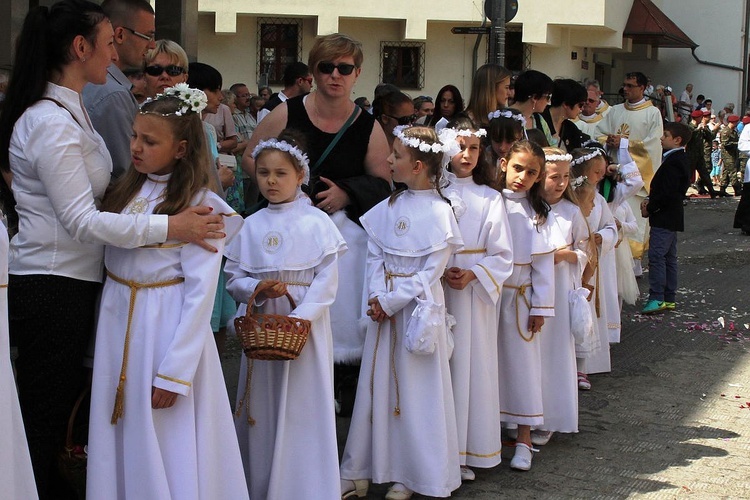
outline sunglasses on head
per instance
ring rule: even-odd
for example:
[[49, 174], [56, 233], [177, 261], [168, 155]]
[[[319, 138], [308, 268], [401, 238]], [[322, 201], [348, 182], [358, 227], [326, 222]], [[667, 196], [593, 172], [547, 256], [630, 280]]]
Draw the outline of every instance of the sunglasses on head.
[[398, 125], [408, 125], [412, 123], [416, 118], [415, 114], [400, 117], [396, 117], [391, 115], [383, 114], [383, 116], [386, 116], [391, 118], [397, 121]]
[[151, 76], [160, 76], [164, 71], [168, 75], [173, 77], [178, 76], [186, 72], [182, 66], [175, 65], [162, 66], [158, 65], [145, 66], [145, 73]]
[[337, 65], [330, 62], [319, 62], [317, 67], [320, 72], [324, 74], [332, 74], [336, 68], [340, 74], [344, 76], [349, 75], [353, 72], [356, 67], [354, 64], [340, 63]]

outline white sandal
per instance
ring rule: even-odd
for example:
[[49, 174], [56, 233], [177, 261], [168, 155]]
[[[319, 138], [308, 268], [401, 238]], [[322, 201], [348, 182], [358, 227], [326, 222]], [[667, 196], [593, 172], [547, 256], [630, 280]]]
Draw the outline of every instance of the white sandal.
[[539, 450], [523, 443], [516, 443], [515, 447], [516, 449], [514, 456], [510, 463], [510, 468], [517, 470], [526, 471], [530, 470], [533, 456], [533, 452], [538, 452]]

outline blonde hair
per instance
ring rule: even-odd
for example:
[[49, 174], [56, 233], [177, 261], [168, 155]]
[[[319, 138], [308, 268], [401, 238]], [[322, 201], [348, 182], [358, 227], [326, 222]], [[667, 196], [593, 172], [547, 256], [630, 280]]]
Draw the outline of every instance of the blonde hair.
[[[570, 181], [573, 175], [572, 173], [572, 169], [569, 164], [570, 177], [562, 197], [578, 205], [578, 201]], [[555, 155], [561, 156], [566, 154], [565, 150], [555, 147], [544, 147], [543, 150], [545, 154], [545, 157]], [[564, 161], [549, 161], [545, 159], [545, 163], [567, 163]], [[548, 171], [545, 164], [544, 177], [546, 178]]]
[[340, 57], [352, 56], [356, 67], [360, 68], [363, 61], [363, 54], [361, 42], [347, 35], [340, 33], [335, 33], [318, 38], [309, 52], [308, 61], [309, 70], [315, 74], [317, 71], [317, 64], [322, 61], [332, 61]]
[[[170, 127], [176, 141], [186, 140], [187, 144], [185, 155], [179, 159], [168, 181], [163, 200], [154, 208], [154, 213], [171, 215], [176, 214], [190, 206], [194, 198], [203, 188], [214, 188], [209, 168], [211, 165], [202, 121], [198, 113], [193, 112], [177, 115], [177, 111], [182, 109], [183, 101], [175, 97], [164, 97], [142, 104], [141, 113], [163, 121], [166, 126]], [[147, 174], [139, 173], [132, 165], [116, 183], [110, 192], [105, 196], [101, 211], [120, 213], [124, 209], [139, 190], [147, 178]]]
[[496, 96], [497, 86], [501, 81], [511, 78], [512, 74], [509, 70], [504, 67], [497, 64], [485, 64], [476, 71], [472, 84], [471, 92], [466, 111], [471, 114], [474, 121], [481, 125], [488, 125], [489, 121], [488, 116], [489, 113], [499, 108]]
[[146, 54], [145, 62], [146, 66], [150, 65], [156, 58], [160, 54], [166, 54], [169, 58], [171, 63], [181, 67], [187, 72], [189, 63], [187, 54], [181, 46], [175, 42], [167, 39], [162, 39], [155, 42], [155, 48], [149, 50]]

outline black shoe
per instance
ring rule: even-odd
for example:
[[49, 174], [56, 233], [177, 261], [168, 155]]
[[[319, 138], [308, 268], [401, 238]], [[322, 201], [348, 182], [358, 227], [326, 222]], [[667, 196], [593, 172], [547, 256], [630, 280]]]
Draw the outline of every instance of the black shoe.
[[726, 188], [723, 188], [716, 194], [720, 197], [730, 197], [733, 195], [728, 194], [725, 189]]

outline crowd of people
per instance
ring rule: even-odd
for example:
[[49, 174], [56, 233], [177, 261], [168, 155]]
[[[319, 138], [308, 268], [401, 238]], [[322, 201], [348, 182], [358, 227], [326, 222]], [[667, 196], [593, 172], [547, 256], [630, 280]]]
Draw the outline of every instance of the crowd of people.
[[[0, 113], [1, 196], [10, 242], [0, 230], [0, 418], [8, 440], [0, 449], [0, 481], [10, 498], [77, 498], [58, 464], [69, 419], [82, 393], [91, 390], [87, 450], [67, 449], [87, 462], [87, 498], [242, 498], [265, 499], [365, 497], [370, 483], [392, 483], [385, 498], [399, 500], [418, 494], [446, 497], [476, 474], [473, 469], [499, 466], [503, 436], [515, 442], [511, 469], [530, 470], [534, 453], [557, 433], [578, 433], [578, 390], [592, 390], [591, 375], [611, 372], [609, 345], [620, 341], [622, 304], [636, 304], [643, 252], [648, 248], [649, 294], [641, 313], [654, 314], [677, 308], [677, 232], [684, 230], [682, 201], [695, 168], [713, 194], [712, 177], [721, 176], [718, 195], [741, 190], [731, 150], [750, 150], [750, 126], [738, 138], [733, 114], [723, 128], [712, 125], [703, 108], [690, 111], [692, 127], [665, 119], [646, 93], [649, 80], [639, 71], [624, 75], [622, 104], [606, 104], [597, 83], [556, 79], [531, 69], [515, 77], [504, 67], [490, 63], [477, 69], [466, 104], [456, 85], [443, 86], [436, 96], [411, 97], [391, 84], [380, 84], [371, 98], [350, 99], [365, 58], [359, 41], [338, 33], [317, 38], [307, 59], [285, 67], [281, 92], [234, 82], [225, 91], [220, 71], [206, 63], [190, 62], [178, 43], [155, 39], [154, 11], [147, 0], [65, 0], [29, 11], [19, 38], [15, 66]], [[242, 358], [236, 408], [230, 408], [220, 362], [227, 326], [249, 309], [309, 322], [309, 337], [297, 360], [282, 361]], [[338, 456], [336, 413], [352, 418], [342, 457]], [[13, 378], [7, 335], [19, 351]], [[736, 224], [748, 231], [743, 196]]]

